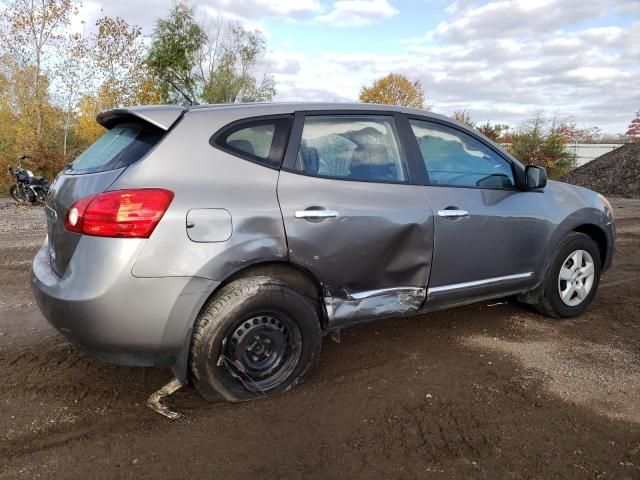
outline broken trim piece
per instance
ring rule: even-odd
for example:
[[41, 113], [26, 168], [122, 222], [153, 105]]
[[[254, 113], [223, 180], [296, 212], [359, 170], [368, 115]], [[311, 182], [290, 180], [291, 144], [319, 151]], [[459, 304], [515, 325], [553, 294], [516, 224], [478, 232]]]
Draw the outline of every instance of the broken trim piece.
[[171, 410], [168, 406], [164, 405], [162, 401], [179, 390], [183, 387], [182, 383], [175, 377], [173, 380], [151, 395], [147, 401], [147, 406], [158, 413], [170, 419], [175, 420], [182, 418], [184, 415], [179, 412]]
[[384, 317], [393, 317], [406, 315], [417, 311], [422, 305], [426, 298], [426, 288], [420, 287], [394, 287], [367, 291], [355, 292], [325, 290], [324, 300], [328, 321], [328, 328], [333, 329], [364, 322]]
[[412, 294], [424, 289], [423, 288], [409, 287], [396, 287], [392, 288], [389, 288], [374, 290], [351, 293], [347, 293], [347, 298], [350, 300], [360, 300], [377, 296], [385, 294], [398, 294], [405, 293]]

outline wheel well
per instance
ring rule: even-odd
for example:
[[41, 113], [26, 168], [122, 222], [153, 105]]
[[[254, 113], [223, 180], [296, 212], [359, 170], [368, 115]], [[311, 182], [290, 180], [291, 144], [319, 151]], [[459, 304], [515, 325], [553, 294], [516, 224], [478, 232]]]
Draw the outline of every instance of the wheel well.
[[608, 241], [605, 232], [599, 227], [595, 225], [591, 224], [584, 224], [574, 229], [575, 233], [576, 232], [582, 233], [587, 235], [595, 241], [598, 246], [599, 251], [601, 259], [601, 264], [605, 266], [607, 259]]
[[321, 285], [313, 275], [305, 269], [289, 262], [268, 262], [251, 265], [240, 270], [229, 277], [218, 288], [218, 289], [238, 279], [259, 276], [266, 276], [280, 280], [301, 292], [316, 304], [322, 327], [326, 327], [326, 316], [322, 302], [323, 294], [323, 290]]

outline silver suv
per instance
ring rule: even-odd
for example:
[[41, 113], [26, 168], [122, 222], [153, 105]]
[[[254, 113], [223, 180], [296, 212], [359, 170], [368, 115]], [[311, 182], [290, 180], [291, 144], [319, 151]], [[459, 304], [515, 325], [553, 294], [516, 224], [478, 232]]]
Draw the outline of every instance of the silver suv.
[[429, 112], [389, 106], [299, 103], [183, 107], [157, 106], [110, 110], [96, 118], [108, 131], [56, 178], [46, 202], [48, 237], [33, 262], [32, 285], [39, 307], [50, 323], [87, 354], [115, 363], [172, 368], [180, 383], [192, 382], [205, 398], [237, 401], [284, 391], [304, 380], [317, 358], [323, 333], [375, 319], [406, 316], [498, 297], [513, 296], [556, 318], [580, 315], [594, 299], [601, 273], [611, 265], [615, 233], [611, 206], [603, 196], [586, 189], [549, 181], [543, 168], [524, 166], [497, 145], [462, 124]]

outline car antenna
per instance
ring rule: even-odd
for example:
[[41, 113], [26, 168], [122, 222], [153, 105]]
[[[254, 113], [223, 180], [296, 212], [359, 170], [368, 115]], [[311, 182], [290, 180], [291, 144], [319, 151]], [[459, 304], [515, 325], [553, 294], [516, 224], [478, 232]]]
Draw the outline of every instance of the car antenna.
[[[194, 100], [189, 96], [174, 83], [171, 79], [167, 78], [166, 81], [177, 91], [186, 99], [189, 104], [189, 106], [199, 105], [199, 103], [198, 102]], [[172, 74], [178, 77], [176, 73], [173, 69], [169, 67], [167, 70]]]

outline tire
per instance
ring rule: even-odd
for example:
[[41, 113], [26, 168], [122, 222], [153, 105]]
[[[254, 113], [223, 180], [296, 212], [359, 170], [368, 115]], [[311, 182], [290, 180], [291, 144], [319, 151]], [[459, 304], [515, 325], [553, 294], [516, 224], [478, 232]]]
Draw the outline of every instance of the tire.
[[10, 188], [10, 194], [12, 198], [16, 201], [20, 203], [25, 203], [26, 199], [22, 196], [18, 186], [17, 184], [13, 184]]
[[37, 192], [36, 196], [35, 203], [45, 204], [46, 202], [46, 194], [43, 189], [39, 189]]
[[[583, 233], [573, 232], [565, 237], [556, 249], [546, 273], [541, 293], [535, 306], [539, 312], [554, 318], [568, 318], [582, 314], [592, 302], [596, 294], [601, 274], [601, 259], [598, 246], [593, 239]], [[587, 277], [586, 273], [590, 271], [589, 264], [593, 264], [593, 275]], [[575, 256], [577, 252], [583, 252], [580, 257]], [[574, 261], [582, 258], [579, 265]], [[565, 292], [564, 299], [561, 292]], [[583, 285], [585, 290], [580, 289]]]
[[190, 352], [190, 376], [195, 387], [206, 400], [213, 401], [221, 398], [234, 402], [250, 400], [263, 396], [281, 393], [301, 383], [309, 374], [316, 362], [321, 348], [320, 321], [316, 307], [311, 300], [299, 291], [276, 279], [260, 276], [234, 281], [227, 285], [205, 305], [195, 324]]

